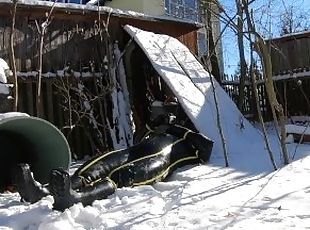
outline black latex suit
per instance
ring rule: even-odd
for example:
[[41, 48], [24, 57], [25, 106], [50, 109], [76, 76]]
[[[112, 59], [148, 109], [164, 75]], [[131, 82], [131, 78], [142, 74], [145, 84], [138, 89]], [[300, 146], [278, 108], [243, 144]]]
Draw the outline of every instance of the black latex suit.
[[117, 188], [125, 186], [134, 186], [150, 184], [163, 180], [177, 168], [181, 166], [203, 162], [207, 162], [210, 158], [213, 142], [209, 139], [201, 134], [177, 125], [167, 125], [158, 127], [149, 127], [149, 131], [140, 143], [126, 149], [108, 152], [94, 157], [86, 162], [76, 170], [74, 174], [70, 177], [67, 171], [59, 169], [52, 170], [50, 177], [50, 182], [47, 189], [43, 189], [32, 179], [28, 165], [21, 165], [15, 173], [15, 179], [18, 191], [24, 200], [33, 203], [40, 199], [44, 196], [50, 194], [54, 196], [54, 209], [63, 210], [80, 201], [83, 205], [90, 205], [94, 200], [103, 199], [114, 193]]

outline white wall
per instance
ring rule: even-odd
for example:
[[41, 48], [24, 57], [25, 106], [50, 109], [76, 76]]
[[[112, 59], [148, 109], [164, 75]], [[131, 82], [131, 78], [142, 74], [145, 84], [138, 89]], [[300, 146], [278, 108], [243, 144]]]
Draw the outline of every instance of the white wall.
[[165, 11], [164, 0], [143, 0], [143, 13], [150, 15], [158, 16], [166, 14], [165, 13]]
[[124, 10], [130, 10], [140, 12], [146, 14], [155, 16], [164, 15], [165, 13], [164, 4], [164, 0], [113, 0], [112, 2], [108, 1], [106, 2], [106, 6], [107, 6]]
[[[114, 8], [116, 8], [124, 10], [130, 10], [139, 12], [143, 12], [143, 4], [144, 0], [114, 0], [112, 1], [107, 1], [105, 5]], [[150, 0], [153, 1], [155, 0]]]

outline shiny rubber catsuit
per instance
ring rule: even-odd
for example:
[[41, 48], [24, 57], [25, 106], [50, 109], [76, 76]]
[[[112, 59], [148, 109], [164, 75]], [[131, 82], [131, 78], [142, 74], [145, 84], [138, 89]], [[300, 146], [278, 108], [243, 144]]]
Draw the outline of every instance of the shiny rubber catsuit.
[[54, 209], [63, 210], [71, 206], [75, 203], [81, 202], [84, 205], [90, 205], [94, 200], [103, 199], [114, 193], [117, 187], [145, 185], [154, 183], [164, 179], [177, 168], [185, 165], [208, 161], [210, 157], [213, 142], [205, 136], [178, 125], [170, 125], [163, 131], [150, 130], [140, 143], [126, 149], [108, 152], [90, 159], [77, 169], [74, 174], [70, 177], [68, 173], [62, 170], [52, 170], [48, 190], [54, 196]]

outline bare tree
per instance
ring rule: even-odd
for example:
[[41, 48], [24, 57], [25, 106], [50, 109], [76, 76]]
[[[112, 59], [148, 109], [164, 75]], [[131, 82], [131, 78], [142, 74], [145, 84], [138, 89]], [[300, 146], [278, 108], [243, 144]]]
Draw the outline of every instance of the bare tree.
[[205, 17], [205, 27], [207, 35], [207, 41], [208, 53], [207, 62], [209, 63], [204, 63], [211, 67], [211, 72], [212, 74], [219, 83], [221, 83], [222, 79], [220, 78], [222, 77], [220, 71], [220, 65], [217, 52], [218, 41], [215, 34], [213, 30], [214, 16], [214, 8], [217, 7], [217, 0], [202, 0], [201, 3], [202, 8], [204, 17]]
[[237, 32], [238, 42], [238, 46], [240, 62], [240, 67], [239, 88], [239, 94], [238, 101], [237, 105], [240, 111], [243, 111], [243, 106], [245, 90], [245, 85], [247, 70], [247, 66], [245, 58], [245, 50], [244, 43], [243, 38], [244, 40], [244, 34], [243, 30], [244, 30], [243, 6], [241, 0], [235, 0], [237, 11], [237, 26], [238, 30]]
[[306, 12], [302, 9], [296, 9], [296, 7], [292, 6], [285, 7], [285, 12], [280, 15], [280, 30], [281, 28], [280, 35], [281, 35], [293, 33], [309, 29], [310, 28], [310, 24], [308, 19], [309, 17], [309, 12]]
[[[75, 77], [72, 69], [67, 69], [64, 72], [64, 76], [60, 76], [54, 84], [58, 93], [62, 99], [62, 106], [67, 115], [67, 119], [65, 122], [65, 126], [62, 127], [62, 131], [66, 134], [67, 139], [75, 129], [80, 128], [82, 129], [90, 144], [91, 149], [92, 149], [91, 153], [92, 155], [96, 154], [101, 151], [104, 151], [107, 147], [102, 132], [103, 124], [100, 123], [100, 119], [96, 118], [97, 108], [96, 103], [102, 96], [97, 94], [95, 95], [87, 88], [81, 78]], [[98, 79], [97, 78], [94, 72], [94, 79]]]
[[[273, 118], [277, 128], [280, 127], [280, 139], [284, 164], [289, 164], [289, 159], [288, 154], [285, 142], [286, 137], [284, 113], [282, 105], [278, 102], [274, 88], [272, 76], [272, 64], [269, 49], [266, 43], [260, 34], [256, 31], [251, 19], [251, 15], [249, 11], [248, 4], [248, 0], [242, 0], [244, 8], [248, 23], [249, 31], [255, 35], [256, 41], [254, 47], [261, 59], [263, 64], [263, 70], [265, 78], [265, 82], [268, 99], [271, 107]], [[279, 122], [277, 121], [279, 117]]]
[[[254, 95], [256, 105], [256, 109], [259, 121], [261, 125], [265, 144], [267, 150], [269, 155], [269, 157], [273, 166], [274, 170], [277, 170], [277, 166], [274, 157], [270, 144], [268, 137], [267, 131], [263, 118], [260, 105], [258, 92], [257, 83], [257, 69], [255, 65], [254, 56], [253, 58], [254, 46], [254, 41], [252, 41], [252, 35], [251, 30], [249, 27], [248, 30], [249, 37], [250, 43], [250, 48], [251, 52], [250, 57], [251, 55], [250, 69], [249, 73], [251, 77], [252, 85], [252, 91]], [[254, 28], [255, 26], [253, 22], [252, 15], [251, 16], [251, 20], [248, 16], [247, 19], [248, 28], [250, 25]]]
[[42, 72], [43, 58], [44, 38], [45, 35], [47, 31], [47, 29], [51, 22], [51, 18], [54, 7], [55, 7], [56, 1], [55, 1], [52, 6], [49, 12], [50, 13], [46, 13], [46, 18], [44, 22], [39, 25], [38, 21], [36, 19], [36, 24], [38, 32], [40, 35], [40, 39], [39, 58], [38, 79], [37, 88], [36, 109], [37, 111], [37, 116], [40, 117], [43, 115], [42, 106], [42, 98], [41, 94], [42, 82]]

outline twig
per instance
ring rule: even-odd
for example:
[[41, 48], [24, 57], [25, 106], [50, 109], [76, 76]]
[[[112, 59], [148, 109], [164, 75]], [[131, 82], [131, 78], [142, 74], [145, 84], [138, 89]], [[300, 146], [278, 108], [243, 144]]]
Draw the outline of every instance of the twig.
[[226, 142], [222, 126], [220, 117], [220, 113], [218, 101], [216, 94], [216, 89], [215, 87], [213, 78], [209, 72], [210, 76], [210, 79], [213, 91], [213, 95], [216, 108], [217, 120], [217, 124], [219, 131], [222, 142], [223, 152], [224, 152], [225, 166], [228, 167], [229, 167], [228, 154]]

